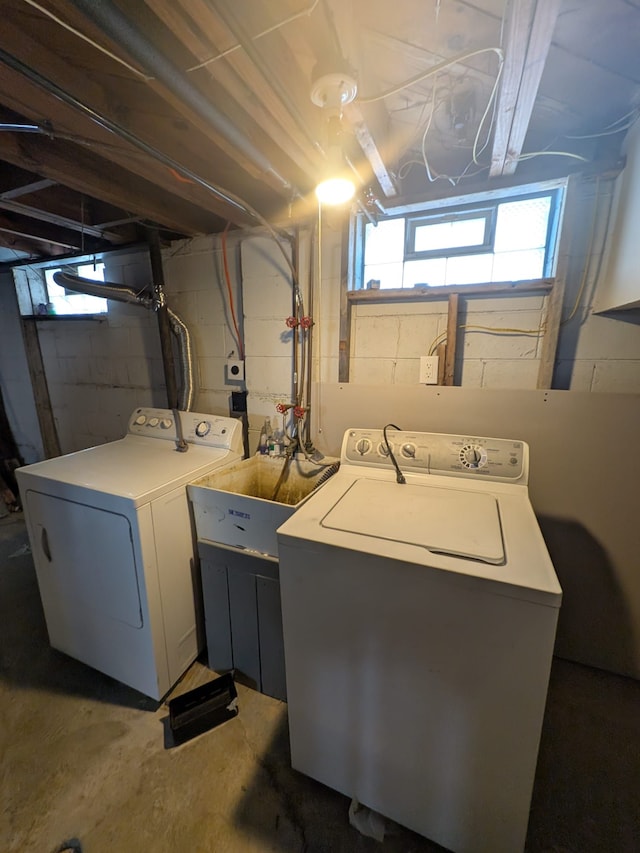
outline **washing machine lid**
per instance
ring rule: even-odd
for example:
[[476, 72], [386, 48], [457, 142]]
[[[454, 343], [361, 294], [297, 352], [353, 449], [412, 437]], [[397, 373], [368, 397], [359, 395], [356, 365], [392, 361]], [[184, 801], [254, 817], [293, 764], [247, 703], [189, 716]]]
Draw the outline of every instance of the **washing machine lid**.
[[505, 552], [498, 503], [494, 495], [468, 490], [406, 483], [402, 485], [390, 481], [363, 478], [356, 480], [321, 520], [321, 526], [330, 529], [423, 547], [431, 552], [467, 558], [496, 565], [505, 564]]

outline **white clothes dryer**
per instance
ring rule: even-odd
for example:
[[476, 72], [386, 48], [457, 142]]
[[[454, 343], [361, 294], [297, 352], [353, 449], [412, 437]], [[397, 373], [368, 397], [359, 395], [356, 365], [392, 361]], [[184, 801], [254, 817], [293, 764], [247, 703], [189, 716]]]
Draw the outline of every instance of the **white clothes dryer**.
[[[388, 430], [388, 446], [381, 430], [350, 429], [343, 438], [340, 470], [278, 530], [288, 709], [293, 767], [457, 853], [517, 853], [523, 851], [561, 595], [561, 590], [528, 497], [528, 446], [521, 441]], [[406, 482], [399, 484], [389, 447]]]
[[[140, 408], [132, 413], [124, 439], [23, 467], [16, 472], [51, 646], [157, 700], [164, 696], [198, 654], [199, 641], [197, 618], [197, 555], [186, 484], [242, 457], [242, 424], [236, 419], [180, 411], [181, 431], [177, 427], [172, 410]], [[176, 451], [181, 433], [188, 445], [187, 453]]]

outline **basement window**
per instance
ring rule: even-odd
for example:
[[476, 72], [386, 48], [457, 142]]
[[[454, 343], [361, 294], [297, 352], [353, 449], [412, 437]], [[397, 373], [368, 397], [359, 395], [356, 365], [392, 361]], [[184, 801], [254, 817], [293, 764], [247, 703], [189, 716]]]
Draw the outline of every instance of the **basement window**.
[[[108, 312], [107, 300], [96, 296], [82, 294], [69, 290], [55, 282], [54, 277], [55, 273], [61, 271], [61, 268], [46, 268], [44, 272], [48, 301], [45, 313], [59, 315], [94, 315]], [[104, 263], [78, 265], [74, 270], [74, 274], [80, 277], [104, 282]], [[69, 271], [69, 267], [65, 267], [65, 271]]]
[[481, 200], [477, 198], [475, 203], [446, 206], [447, 202], [432, 203], [420, 209], [399, 209], [373, 224], [360, 215], [356, 222], [356, 260], [353, 279], [354, 289], [400, 289], [480, 284], [495, 282], [533, 280], [552, 276], [555, 265], [556, 245], [562, 188], [557, 186], [546, 190], [517, 194], [512, 190], [509, 196]]

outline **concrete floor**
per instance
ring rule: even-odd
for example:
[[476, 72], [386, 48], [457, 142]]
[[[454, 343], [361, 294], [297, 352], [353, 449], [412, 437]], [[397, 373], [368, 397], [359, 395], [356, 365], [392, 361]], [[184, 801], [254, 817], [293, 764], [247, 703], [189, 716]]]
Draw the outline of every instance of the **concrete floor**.
[[[239, 686], [240, 712], [237, 718], [177, 748], [165, 749], [167, 709], [50, 648], [21, 514], [0, 519], [0, 847], [1, 853], [48, 853], [69, 849], [92, 853], [184, 853], [376, 853], [434, 853], [442, 848], [396, 826], [382, 844], [364, 837], [348, 825], [348, 799], [290, 770], [285, 704]], [[634, 853], [640, 849], [640, 683], [558, 660], [553, 669], [526, 849], [530, 853]], [[196, 662], [173, 695], [210, 680], [211, 672]]]

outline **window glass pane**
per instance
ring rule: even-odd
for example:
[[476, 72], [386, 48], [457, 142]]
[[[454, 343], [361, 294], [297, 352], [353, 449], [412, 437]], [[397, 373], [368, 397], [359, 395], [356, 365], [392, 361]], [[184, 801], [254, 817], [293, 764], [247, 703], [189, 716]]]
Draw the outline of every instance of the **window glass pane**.
[[545, 248], [498, 253], [494, 257], [492, 281], [513, 281], [539, 278], [543, 276], [545, 250]]
[[407, 288], [411, 288], [417, 285], [440, 286], [445, 285], [446, 258], [432, 258], [434, 259], [407, 261], [404, 266], [404, 274], [403, 287]]
[[417, 226], [415, 230], [414, 251], [437, 251], [445, 249], [480, 245], [484, 244], [485, 222], [485, 217], [478, 218], [428, 224]]
[[551, 197], [547, 197], [528, 199], [500, 204], [498, 210], [494, 248], [496, 252], [512, 250], [544, 247], [546, 243], [548, 219], [551, 205]]
[[363, 286], [366, 289], [368, 284], [371, 280], [376, 280], [380, 281], [380, 288], [402, 288], [403, 263], [400, 261], [393, 263], [367, 264], [364, 269]]
[[[377, 227], [368, 222], [365, 229], [365, 255], [364, 260], [365, 266], [382, 263], [402, 262], [404, 255], [404, 236], [405, 222], [403, 218], [380, 221]], [[365, 282], [370, 278], [365, 276]]]
[[[54, 313], [59, 315], [72, 314], [89, 314], [106, 313], [108, 309], [107, 300], [99, 297], [76, 293], [67, 290], [55, 282], [53, 276], [60, 269], [45, 269], [45, 278], [49, 300], [53, 307]], [[104, 281], [104, 263], [78, 266], [78, 276], [88, 278], [99, 281]]]
[[468, 255], [451, 257], [447, 259], [447, 266], [446, 271], [445, 284], [450, 285], [461, 284], [482, 283], [491, 281], [493, 258], [492, 254], [480, 254], [478, 255]]

